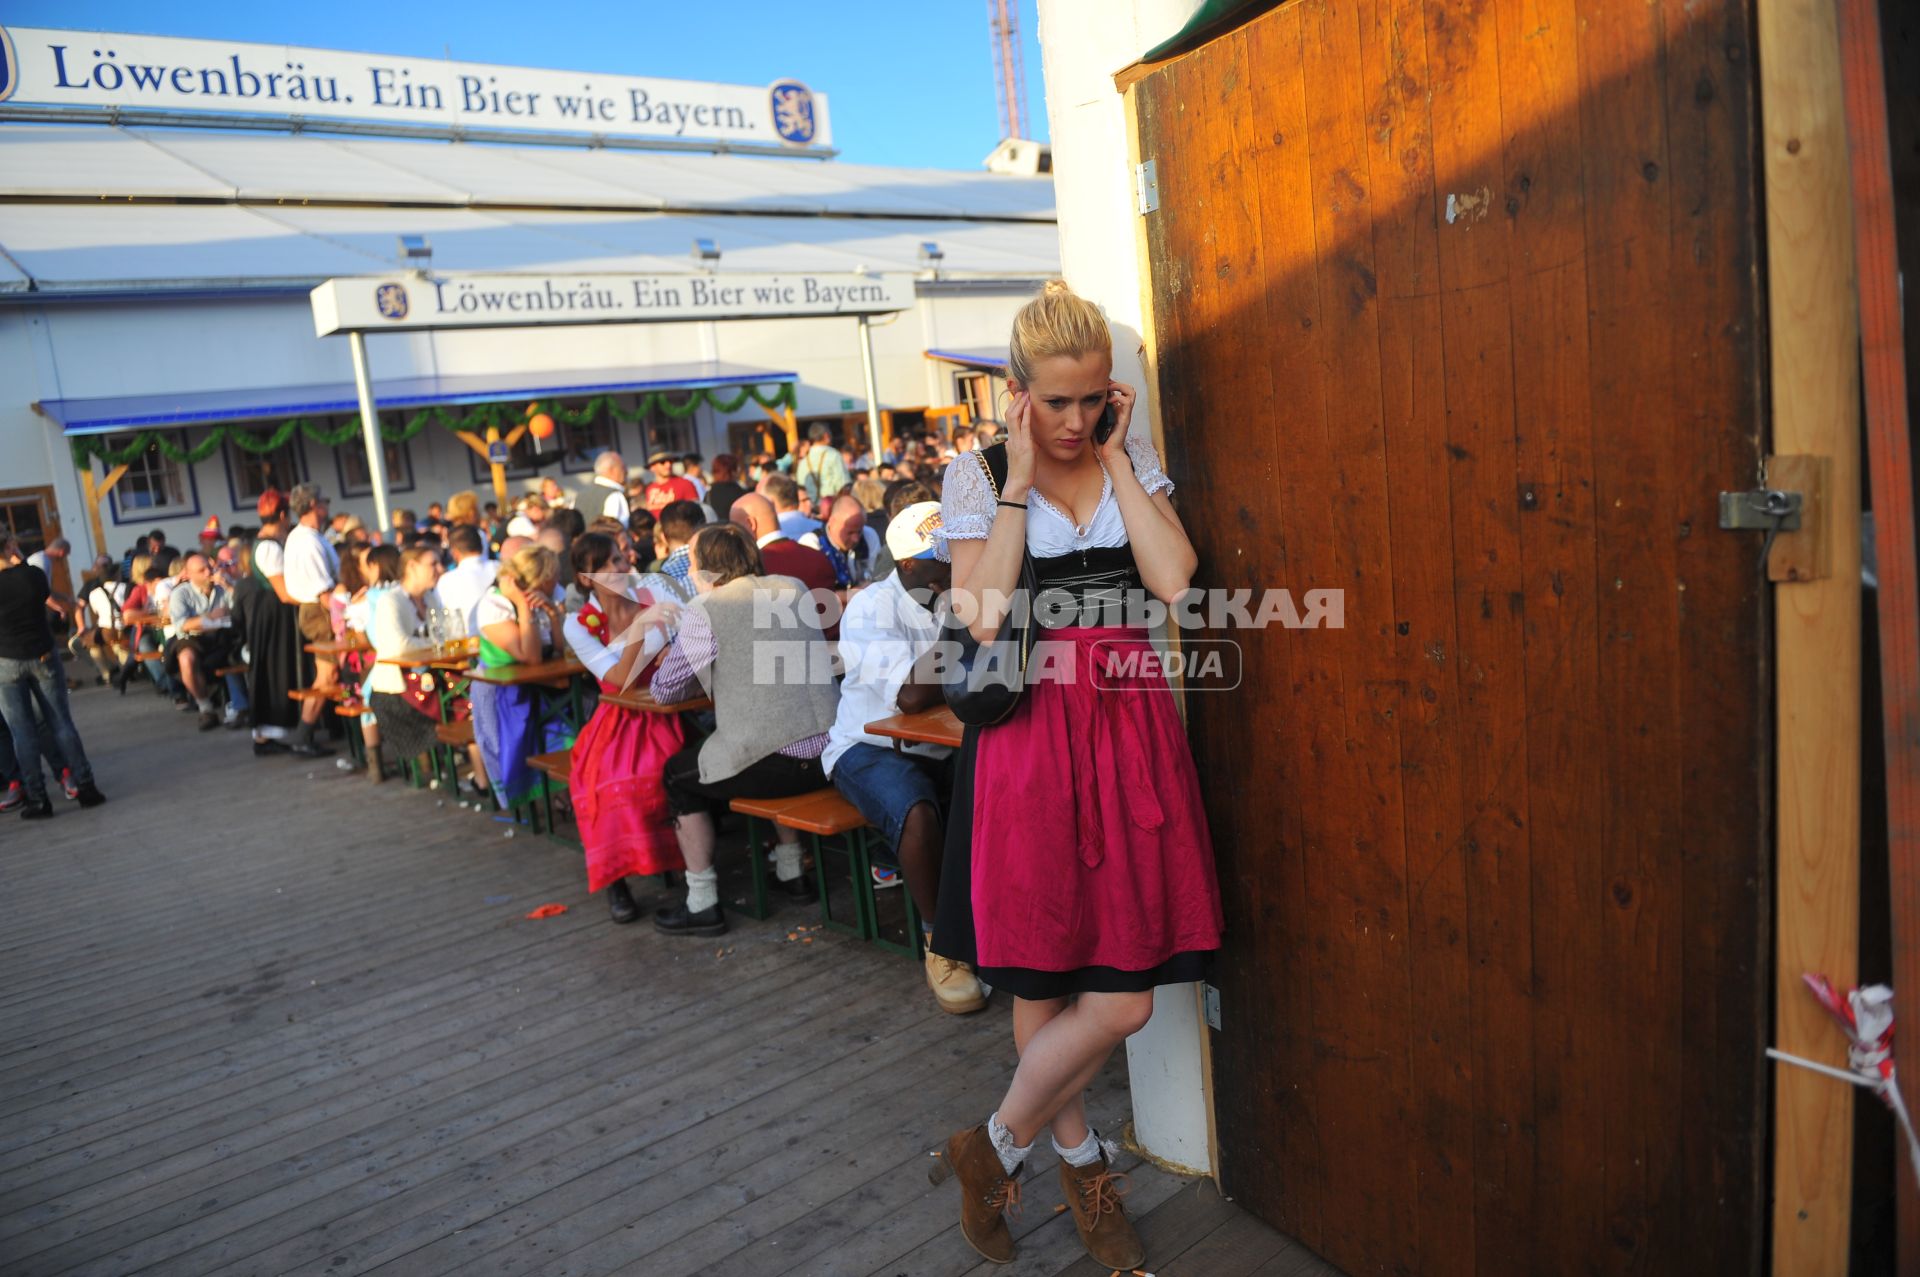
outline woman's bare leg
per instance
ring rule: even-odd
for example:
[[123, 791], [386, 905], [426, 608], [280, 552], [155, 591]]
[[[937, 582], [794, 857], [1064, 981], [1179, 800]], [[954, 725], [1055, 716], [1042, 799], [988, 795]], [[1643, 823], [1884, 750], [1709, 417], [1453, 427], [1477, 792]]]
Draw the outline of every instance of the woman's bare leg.
[[[1152, 1013], [1153, 993], [1149, 991], [1134, 993], [1085, 993], [1067, 1008], [1040, 1019], [1027, 1038], [1013, 1082], [999, 1108], [999, 1117], [1021, 1147], [1031, 1144], [1041, 1131], [1054, 1123], [1054, 1136], [1064, 1145], [1081, 1143], [1087, 1135], [1081, 1095], [1109, 1058], [1114, 1048], [1146, 1024]], [[1016, 1042], [1021, 1028], [1020, 1009], [1028, 1004], [1016, 1001]], [[1051, 1003], [1030, 1004], [1044, 1008]]]
[[[1070, 999], [1062, 998], [1032, 1001], [1016, 998], [1014, 1002], [1014, 1029], [1017, 1052], [1024, 1056], [1028, 1043], [1036, 1032], [1070, 1007]], [[1083, 1095], [1077, 1094], [1056, 1112], [1050, 1124], [1055, 1138], [1064, 1146], [1075, 1146], [1084, 1140], [1086, 1126]], [[1064, 1138], [1063, 1132], [1070, 1136], [1078, 1131], [1078, 1137], [1071, 1139]]]

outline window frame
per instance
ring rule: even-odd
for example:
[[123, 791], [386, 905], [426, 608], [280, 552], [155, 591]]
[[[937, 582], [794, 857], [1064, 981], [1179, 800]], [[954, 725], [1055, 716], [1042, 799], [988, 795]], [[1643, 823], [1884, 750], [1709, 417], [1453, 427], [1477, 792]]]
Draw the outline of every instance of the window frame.
[[[574, 428], [566, 423], [560, 423], [557, 433], [561, 446], [560, 467], [563, 474], [592, 474], [596, 457], [587, 457], [581, 464], [574, 464], [569, 459], [575, 453], [570, 436]], [[604, 424], [608, 441], [603, 451], [621, 452], [621, 421], [614, 413], [602, 408], [600, 424]], [[568, 410], [577, 412], [581, 409], [561, 400], [561, 406]]]
[[[247, 429], [255, 427], [253, 422], [227, 422], [229, 433], [222, 438], [221, 452], [232, 510], [237, 513], [255, 511], [259, 494], [243, 499], [238, 488], [235, 463], [239, 455], [246, 451], [233, 442], [230, 431], [234, 428]], [[282, 449], [288, 450], [296, 472], [294, 483], [309, 481], [311, 468], [306, 455], [301, 431], [296, 430]], [[282, 492], [290, 491], [292, 484], [280, 488]]]
[[[127, 509], [124, 516], [119, 499], [125, 477], [108, 491], [109, 514], [115, 526], [152, 522], [156, 520], [179, 518], [197, 518], [201, 513], [194, 464], [186, 462], [174, 462], [160, 454], [162, 461], [169, 465], [177, 466], [184, 472], [185, 480], [184, 488], [191, 507], [140, 507]], [[125, 446], [139, 430], [105, 436], [108, 446]], [[181, 430], [158, 432], [172, 437], [177, 446], [185, 448], [185, 432]]]
[[[679, 457], [691, 452], [706, 456], [699, 446], [701, 406], [681, 418], [670, 417], [657, 403], [639, 422], [641, 445], [636, 466], [630, 466], [630, 472], [636, 470], [645, 471], [645, 458], [664, 448]], [[685, 446], [675, 446], [677, 441], [657, 442], [657, 434], [664, 433], [676, 433], [685, 432]], [[635, 406], [630, 402], [626, 410], [633, 411]]]
[[[339, 483], [339, 494], [342, 499], [356, 499], [372, 497], [373, 493], [370, 476], [365, 486], [350, 483], [346, 466], [346, 458], [350, 455], [364, 460], [365, 452], [363, 436], [356, 435], [352, 440], [333, 447], [336, 476]], [[388, 444], [383, 438], [386, 448], [397, 449], [406, 470], [405, 485], [394, 483], [390, 464], [387, 475], [387, 492], [392, 493], [412, 493], [415, 489], [415, 474], [411, 454], [410, 439]], [[339, 425], [350, 419], [350, 415], [344, 414], [328, 420], [330, 425]]]

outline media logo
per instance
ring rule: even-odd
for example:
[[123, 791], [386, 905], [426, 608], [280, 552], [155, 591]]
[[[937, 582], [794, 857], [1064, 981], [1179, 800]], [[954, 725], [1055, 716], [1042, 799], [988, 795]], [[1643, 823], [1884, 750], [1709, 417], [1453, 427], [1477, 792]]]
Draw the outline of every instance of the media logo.
[[396, 283], [386, 283], [377, 287], [375, 297], [376, 306], [379, 313], [383, 318], [393, 321], [405, 320], [409, 312], [409, 301], [407, 293], [403, 285]]
[[770, 99], [774, 129], [783, 142], [795, 145], [811, 144], [816, 135], [816, 121], [813, 94], [804, 84], [793, 80], [782, 80], [771, 86]]
[[0, 103], [8, 100], [12, 95], [19, 81], [19, 67], [14, 47], [10, 37], [4, 27], [0, 27]]

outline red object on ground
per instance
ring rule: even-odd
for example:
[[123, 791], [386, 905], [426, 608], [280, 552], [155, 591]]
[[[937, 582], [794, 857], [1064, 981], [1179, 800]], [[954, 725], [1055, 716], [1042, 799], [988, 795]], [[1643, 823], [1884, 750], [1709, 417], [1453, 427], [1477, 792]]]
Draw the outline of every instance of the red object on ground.
[[529, 919], [541, 919], [555, 916], [565, 913], [569, 907], [560, 903], [547, 903], [536, 908], [524, 916]]

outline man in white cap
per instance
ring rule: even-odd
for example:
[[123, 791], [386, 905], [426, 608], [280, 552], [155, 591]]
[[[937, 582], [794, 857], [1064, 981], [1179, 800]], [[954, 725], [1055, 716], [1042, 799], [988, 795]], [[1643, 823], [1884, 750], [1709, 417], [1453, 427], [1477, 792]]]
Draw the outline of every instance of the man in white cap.
[[[946, 773], [949, 747], [916, 743], [901, 745], [866, 733], [867, 722], [928, 709], [941, 704], [942, 692], [933, 670], [942, 627], [930, 607], [951, 582], [951, 566], [936, 557], [933, 534], [941, 522], [939, 503], [930, 501], [907, 506], [889, 524], [886, 540], [897, 569], [884, 580], [853, 593], [841, 622], [838, 650], [846, 668], [838, 709], [821, 762], [830, 779], [892, 846], [922, 920], [923, 940], [932, 931], [945, 834], [939, 799], [952, 790]], [[969, 967], [926, 950], [926, 981], [943, 1010], [958, 1015], [985, 1007], [985, 992]]]

